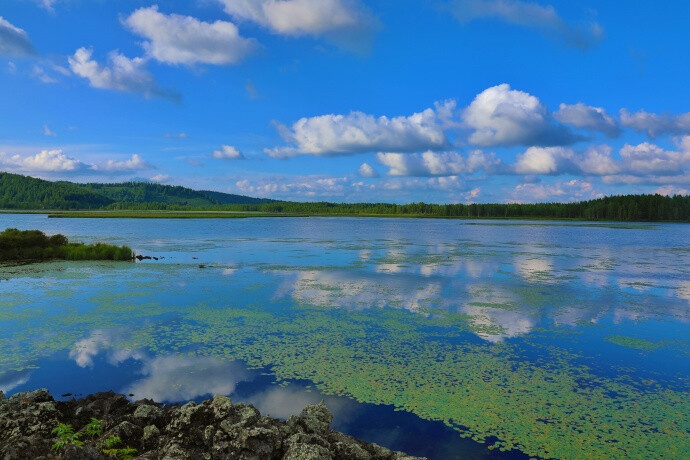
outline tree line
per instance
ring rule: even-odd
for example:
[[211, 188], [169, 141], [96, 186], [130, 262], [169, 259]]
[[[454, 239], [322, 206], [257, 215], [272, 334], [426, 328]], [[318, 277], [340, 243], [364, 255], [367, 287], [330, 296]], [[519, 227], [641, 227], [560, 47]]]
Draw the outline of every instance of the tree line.
[[438, 217], [457, 218], [518, 218], [573, 219], [623, 221], [690, 221], [690, 197], [677, 195], [672, 197], [655, 194], [644, 194], [613, 196], [573, 203], [543, 203], [523, 204], [507, 203], [446, 204], [416, 203], [405, 204], [373, 203], [290, 202], [255, 198], [209, 191], [197, 191], [183, 187], [141, 182], [128, 182], [116, 184], [80, 184], [68, 182], [52, 182], [9, 173], [0, 173], [0, 209], [113, 210], [163, 210], [178, 211], [193, 210], [255, 212], [303, 215], [362, 215]]

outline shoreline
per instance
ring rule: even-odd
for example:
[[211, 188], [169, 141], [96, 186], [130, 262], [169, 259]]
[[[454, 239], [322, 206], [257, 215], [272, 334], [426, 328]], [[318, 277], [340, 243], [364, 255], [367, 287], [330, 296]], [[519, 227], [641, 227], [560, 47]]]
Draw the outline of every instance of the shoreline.
[[158, 210], [144, 211], [123, 211], [99, 210], [77, 211], [41, 210], [21, 210], [1, 209], [0, 214], [18, 214], [45, 215], [49, 218], [127, 219], [234, 219], [257, 218], [321, 218], [325, 217], [342, 218], [427, 219], [474, 221], [481, 220], [504, 221], [570, 222], [608, 224], [651, 224], [655, 223], [672, 224], [688, 224], [690, 221], [674, 220], [618, 220], [524, 216], [519, 217], [473, 216], [449, 216], [422, 214], [399, 214], [313, 213], [266, 213], [258, 211], [209, 211], [199, 210], [177, 211]]
[[7, 459], [32, 458], [68, 458], [101, 459], [115, 458], [168, 459], [206, 458], [212, 459], [257, 458], [294, 460], [319, 458], [377, 460], [413, 460], [419, 458], [359, 440], [331, 429], [332, 415], [323, 402], [305, 407], [299, 416], [292, 416], [284, 421], [260, 414], [253, 405], [233, 402], [226, 396], [215, 396], [200, 403], [161, 404], [147, 399], [131, 402], [123, 395], [110, 392], [92, 394], [80, 399], [56, 402], [46, 389], [16, 393], [7, 399], [0, 390], [0, 457]]

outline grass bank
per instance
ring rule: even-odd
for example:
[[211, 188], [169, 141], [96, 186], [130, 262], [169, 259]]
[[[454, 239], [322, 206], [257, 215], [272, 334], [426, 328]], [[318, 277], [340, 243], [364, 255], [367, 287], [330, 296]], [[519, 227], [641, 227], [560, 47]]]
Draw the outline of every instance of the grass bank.
[[97, 260], [130, 261], [135, 257], [133, 251], [127, 246], [116, 246], [99, 243], [89, 245], [81, 243], [70, 243], [65, 235], [57, 234], [50, 237], [38, 230], [31, 230], [21, 231], [14, 228], [9, 228], [0, 233], [0, 262], [42, 261], [58, 259], [67, 260]]

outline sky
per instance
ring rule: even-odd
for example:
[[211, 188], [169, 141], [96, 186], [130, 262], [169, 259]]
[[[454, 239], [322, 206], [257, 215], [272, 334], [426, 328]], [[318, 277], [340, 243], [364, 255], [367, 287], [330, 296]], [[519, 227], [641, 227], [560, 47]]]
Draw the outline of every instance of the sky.
[[636, 1], [428, 0], [181, 0], [170, 2], [131, 0], [2, 0], [0, 7], [0, 170], [53, 180], [84, 182], [143, 180], [253, 196], [303, 201], [452, 203], [574, 201], [627, 193], [689, 194], [690, 188], [690, 58], [689, 2]]

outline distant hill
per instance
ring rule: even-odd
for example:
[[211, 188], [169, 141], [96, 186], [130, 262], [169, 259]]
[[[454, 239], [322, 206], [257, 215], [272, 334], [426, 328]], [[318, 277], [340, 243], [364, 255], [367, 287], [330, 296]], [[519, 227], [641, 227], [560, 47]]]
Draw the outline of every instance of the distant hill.
[[262, 199], [210, 191], [196, 191], [185, 187], [143, 182], [129, 182], [104, 184], [98, 183], [80, 184], [63, 181], [53, 182], [15, 174], [0, 172], [0, 209], [164, 209], [187, 208], [211, 208], [222, 205], [233, 204], [263, 204], [277, 202], [274, 200]]

